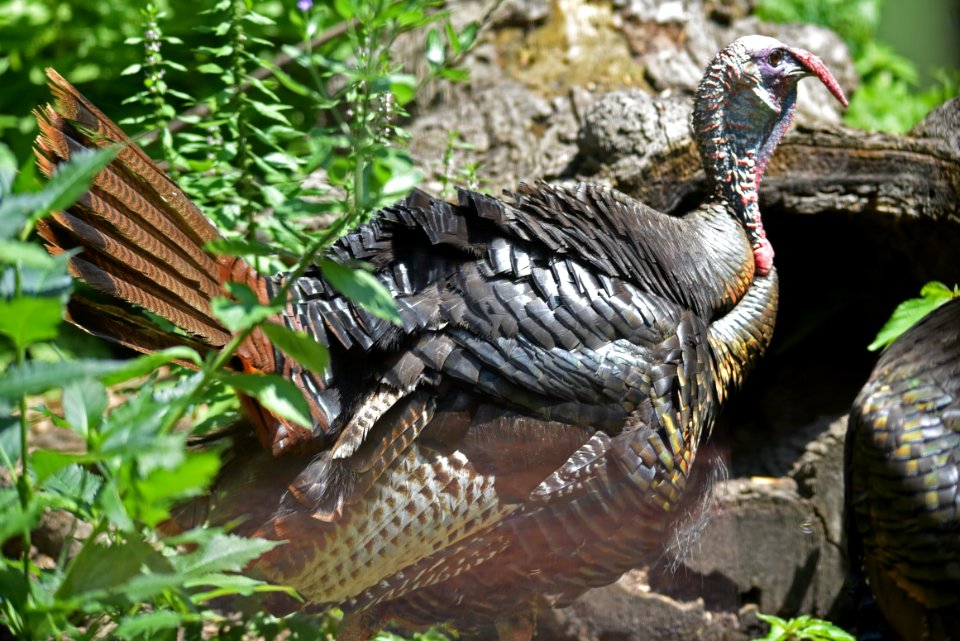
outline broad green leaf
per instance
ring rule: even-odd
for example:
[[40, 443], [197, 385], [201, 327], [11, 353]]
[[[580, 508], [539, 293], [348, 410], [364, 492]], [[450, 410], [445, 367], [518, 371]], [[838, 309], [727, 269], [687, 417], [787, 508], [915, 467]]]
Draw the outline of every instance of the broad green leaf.
[[[128, 397], [124, 403], [114, 408], [106, 417], [92, 444], [92, 450], [105, 457], [118, 455], [125, 461], [137, 460], [139, 473], [146, 475], [154, 468], [175, 466], [183, 460], [182, 445], [183, 436], [164, 434], [161, 430], [166, 414], [177, 404], [157, 397], [152, 380], [147, 379], [134, 396]], [[193, 380], [192, 376], [184, 379]]]
[[[18, 563], [15, 567], [12, 563], [6, 564], [0, 560], [0, 592], [6, 602], [13, 606], [15, 612], [24, 612], [29, 587], [32, 594], [33, 588], [23, 580], [22, 566]], [[0, 524], [0, 531], [4, 530], [4, 526]], [[11, 637], [16, 639], [16, 634]]]
[[277, 255], [278, 251], [274, 248], [267, 244], [255, 241], [249, 241], [238, 239], [220, 239], [205, 244], [205, 249], [214, 253], [221, 255], [245, 255], [271, 257]]
[[163, 568], [156, 572], [141, 574], [132, 578], [124, 587], [124, 595], [133, 602], [142, 602], [158, 595], [167, 590], [181, 588], [185, 586], [184, 577], [177, 573], [171, 562], [167, 568]]
[[300, 389], [290, 380], [277, 375], [233, 374], [220, 377], [224, 383], [260, 402], [265, 408], [279, 416], [307, 428], [312, 427], [309, 407]]
[[468, 69], [458, 67], [454, 68], [446, 67], [439, 71], [439, 76], [444, 79], [453, 82], [464, 82], [470, 79], [470, 73]]
[[451, 50], [455, 56], [460, 54], [462, 50], [462, 46], [459, 35], [454, 26], [448, 19], [444, 24], [444, 28], [448, 43], [450, 44]]
[[[270, 61], [262, 59], [261, 64], [269, 69], [277, 80], [281, 84], [289, 90], [299, 95], [307, 97], [314, 93], [311, 88], [301, 83], [293, 78], [279, 67]], [[302, 53], [296, 50], [293, 50], [297, 52], [295, 57], [302, 57]]]
[[878, 333], [875, 339], [867, 348], [871, 351], [876, 351], [887, 346], [893, 342], [903, 333], [925, 316], [941, 305], [953, 298], [960, 296], [960, 289], [955, 288], [952, 290], [942, 283], [934, 281], [926, 284], [921, 291], [921, 297], [907, 300], [899, 304], [891, 316]]
[[411, 101], [416, 95], [417, 85], [416, 77], [411, 74], [406, 74], [396, 73], [389, 76], [389, 89], [400, 105], [404, 105]]
[[33, 158], [30, 158], [21, 165], [19, 171], [13, 181], [13, 192], [23, 194], [37, 192], [42, 190], [44, 186], [41, 182], [38, 176], [38, 169], [37, 164]]
[[333, 0], [333, 6], [338, 15], [345, 21], [353, 18], [355, 9], [352, 0]]
[[197, 72], [207, 74], [219, 74], [223, 73], [224, 69], [219, 65], [215, 63], [206, 63], [199, 65], [196, 69]]
[[294, 598], [301, 600], [296, 591], [289, 587], [270, 584], [263, 581], [238, 574], [232, 574], [210, 573], [196, 579], [187, 580], [184, 585], [189, 588], [208, 586], [215, 586], [216, 589], [196, 594], [192, 600], [196, 603], [201, 603], [224, 596], [235, 595], [249, 596], [256, 593], [273, 592], [283, 592]]
[[114, 526], [121, 531], [126, 532], [130, 532], [134, 530], [134, 524], [123, 503], [118, 493], [116, 485], [111, 482], [107, 482], [101, 488], [97, 495], [97, 503]]
[[124, 616], [121, 620], [120, 624], [110, 635], [122, 639], [144, 639], [155, 638], [158, 632], [165, 630], [173, 630], [188, 622], [202, 620], [202, 615], [166, 609]]
[[286, 200], [286, 196], [278, 189], [272, 185], [260, 185], [259, 189], [264, 199], [264, 201], [268, 206], [276, 208], [282, 206]]
[[288, 108], [286, 106], [274, 104], [269, 104], [256, 101], [251, 101], [258, 114], [264, 116], [288, 126], [292, 126], [288, 119], [282, 112]]
[[94, 176], [114, 158], [119, 149], [111, 147], [94, 151], [85, 150], [74, 153], [70, 161], [57, 170], [42, 191], [6, 197], [0, 203], [0, 239], [9, 238], [26, 222], [52, 211], [64, 209], [77, 200], [87, 189]]
[[108, 399], [104, 386], [99, 381], [87, 378], [65, 385], [62, 398], [64, 417], [71, 429], [82, 437], [86, 439], [91, 429], [98, 429], [106, 411]]
[[83, 462], [86, 457], [79, 455], [52, 450], [38, 450], [32, 454], [31, 459], [32, 467], [36, 475], [37, 483], [43, 483], [47, 478], [76, 463]]
[[10, 240], [0, 240], [0, 263], [28, 265], [40, 269], [53, 269], [59, 264], [51, 255], [42, 248], [36, 244]]
[[291, 172], [296, 172], [299, 168], [299, 164], [297, 158], [289, 154], [273, 152], [264, 156], [263, 160], [270, 164], [287, 170]]
[[175, 557], [171, 559], [179, 573], [187, 577], [201, 579], [210, 574], [228, 572], [240, 572], [251, 561], [280, 544], [280, 542], [249, 538], [218, 532], [213, 536], [199, 544], [193, 552]]
[[144, 542], [136, 539], [110, 545], [104, 545], [88, 538], [77, 556], [68, 567], [65, 577], [56, 594], [59, 599], [70, 599], [74, 597], [118, 590], [129, 580], [141, 572], [141, 567], [160, 554]]
[[62, 318], [63, 306], [59, 298], [46, 298], [21, 296], [8, 300], [0, 300], [0, 333], [11, 339], [16, 346], [25, 347], [36, 342], [53, 339], [57, 336], [59, 324]]
[[242, 284], [229, 282], [225, 285], [234, 300], [221, 297], [214, 298], [212, 302], [213, 313], [224, 325], [228, 329], [235, 332], [251, 327], [276, 314], [281, 310], [278, 306], [261, 304], [256, 295], [250, 288]]
[[303, 367], [318, 375], [322, 375], [329, 361], [329, 356], [325, 347], [306, 333], [292, 330], [278, 324], [267, 322], [260, 326], [263, 331], [275, 346], [279, 347], [282, 351], [295, 360]]
[[[6, 196], [10, 193], [16, 177], [18, 168], [16, 158], [8, 146], [4, 143], [0, 143], [0, 199]], [[31, 161], [30, 166], [34, 165]]]
[[203, 493], [216, 476], [220, 464], [218, 455], [214, 452], [199, 452], [190, 454], [182, 464], [173, 469], [156, 469], [144, 479], [137, 483], [137, 500], [141, 519], [152, 528], [169, 517], [172, 505], [183, 500]]
[[0, 297], [9, 299], [22, 294], [38, 297], [60, 298], [65, 304], [72, 289], [73, 282], [71, 278], [66, 272], [66, 261], [60, 257], [54, 257], [57, 266], [52, 269], [37, 269], [25, 264], [20, 270], [20, 289], [19, 294], [16, 286], [15, 269], [7, 267], [0, 270]]
[[191, 363], [199, 367], [203, 361], [194, 349], [184, 346], [175, 346], [123, 362], [122, 366], [102, 377], [103, 383], [108, 386], [118, 384], [151, 373], [161, 366], [176, 361], [183, 361]]
[[480, 28], [480, 23], [476, 22], [471, 22], [465, 26], [459, 35], [460, 46], [465, 50], [471, 48], [475, 42]]
[[431, 28], [427, 34], [425, 46], [425, 56], [428, 64], [434, 67], [438, 67], [442, 65], [445, 59], [445, 55], [444, 46], [439, 31], [435, 28]]
[[330, 260], [322, 260], [320, 265], [324, 278], [337, 290], [375, 316], [399, 325], [403, 324], [395, 302], [388, 289], [369, 271], [363, 268], [353, 269]]
[[0, 487], [0, 513], [3, 517], [0, 521], [0, 541], [6, 541], [11, 538], [33, 528], [38, 523], [44, 506], [37, 502], [31, 502], [25, 513], [22, 508], [18, 491], [11, 487]]
[[243, 15], [243, 19], [253, 24], [262, 25], [266, 26], [276, 24], [273, 20], [265, 16], [252, 11], [246, 11]]
[[801, 629], [800, 637], [804, 639], [808, 639], [820, 641], [855, 641], [855, 637], [841, 628], [827, 621], [811, 618], [804, 625]]
[[50, 492], [74, 499], [84, 504], [92, 504], [103, 484], [103, 477], [90, 471], [80, 464], [71, 464], [51, 474], [43, 483], [43, 487]]
[[0, 379], [0, 399], [19, 399], [21, 395], [35, 395], [60, 386], [71, 381], [88, 376], [100, 378], [119, 370], [126, 365], [127, 361], [109, 360], [82, 359], [55, 363], [30, 361], [10, 367]]
[[0, 398], [0, 464], [9, 466], [16, 462], [21, 457], [21, 444], [19, 426], [20, 428], [19, 418], [12, 415], [10, 403]]

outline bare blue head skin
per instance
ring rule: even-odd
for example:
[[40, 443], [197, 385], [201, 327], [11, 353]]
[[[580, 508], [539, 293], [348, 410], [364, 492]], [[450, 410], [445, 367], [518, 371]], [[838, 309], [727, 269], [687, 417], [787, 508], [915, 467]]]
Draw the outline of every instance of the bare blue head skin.
[[847, 107], [847, 101], [836, 80], [817, 57], [805, 50], [790, 47], [772, 38], [754, 35], [741, 38], [720, 51], [708, 67], [699, 85], [693, 113], [693, 126], [703, 165], [714, 194], [730, 203], [745, 228], [753, 249], [757, 274], [766, 275], [773, 266], [773, 252], [762, 225], [758, 202], [758, 189], [765, 169], [774, 150], [793, 119], [796, 103], [798, 81], [805, 76], [816, 76], [843, 105]]

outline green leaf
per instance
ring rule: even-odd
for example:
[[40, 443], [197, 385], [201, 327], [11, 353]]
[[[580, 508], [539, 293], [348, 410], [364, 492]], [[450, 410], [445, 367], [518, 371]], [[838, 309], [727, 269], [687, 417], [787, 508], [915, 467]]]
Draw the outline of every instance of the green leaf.
[[267, 26], [275, 24], [273, 20], [267, 17], [252, 11], [248, 11], [243, 14], [244, 20], [253, 24]]
[[170, 517], [170, 506], [185, 499], [202, 494], [214, 479], [220, 467], [219, 457], [216, 452], [197, 452], [190, 454], [182, 464], [172, 469], [159, 468], [150, 473], [146, 478], [137, 483], [137, 501], [141, 519], [151, 528]]
[[334, 0], [333, 3], [334, 8], [338, 15], [345, 21], [353, 18], [355, 9], [353, 0]]
[[199, 615], [193, 615], [186, 613], [176, 612], [172, 610], [159, 610], [155, 611], [124, 616], [120, 624], [112, 633], [117, 637], [123, 639], [154, 638], [157, 633], [163, 630], [170, 630], [178, 628], [183, 624], [191, 620], [199, 620]]
[[292, 126], [288, 119], [282, 112], [289, 108], [283, 105], [268, 104], [256, 101], [252, 101], [258, 114], [270, 118], [287, 126]]
[[197, 72], [207, 74], [220, 74], [224, 72], [223, 67], [214, 63], [206, 63], [199, 65], [196, 69]]
[[397, 100], [398, 104], [403, 105], [411, 101], [416, 96], [417, 84], [416, 77], [411, 74], [405, 74], [398, 73], [389, 75], [389, 87], [391, 92]]
[[226, 384], [247, 395], [254, 398], [270, 411], [279, 416], [307, 428], [312, 428], [312, 422], [309, 407], [300, 389], [290, 380], [277, 375], [233, 374], [222, 376], [221, 380]]
[[57, 597], [65, 600], [82, 596], [90, 598], [99, 593], [106, 593], [114, 590], [118, 591], [122, 589], [122, 585], [141, 572], [141, 567], [159, 555], [153, 548], [144, 542], [136, 539], [111, 545], [103, 545], [92, 539], [88, 539], [69, 567], [62, 583], [56, 593]]
[[209, 585], [217, 587], [213, 590], [197, 594], [193, 598], [194, 603], [201, 603], [224, 596], [233, 595], [249, 596], [256, 593], [273, 592], [283, 592], [294, 598], [302, 601], [294, 589], [289, 587], [270, 584], [263, 581], [236, 574], [211, 573], [203, 576], [199, 579], [187, 580], [184, 585], [189, 588], [201, 587]]
[[137, 73], [142, 69], [141, 64], [137, 63], [128, 66], [119, 73], [123, 76], [126, 75], [132, 75]]
[[105, 167], [117, 154], [119, 148], [111, 147], [94, 151], [84, 150], [74, 153], [69, 163], [59, 167], [42, 191], [23, 195], [9, 196], [0, 201], [0, 239], [9, 238], [25, 223], [52, 211], [65, 209], [83, 195], [95, 175]]
[[16, 346], [23, 348], [33, 343], [56, 338], [64, 307], [58, 298], [27, 297], [22, 296], [8, 300], [0, 300], [0, 333], [10, 338]]
[[53, 269], [39, 269], [26, 265], [22, 267], [19, 274], [20, 292], [17, 291], [15, 273], [13, 269], [7, 268], [0, 271], [0, 297], [10, 299], [22, 294], [39, 297], [59, 298], [63, 303], [67, 302], [73, 283], [71, 277], [66, 273], [65, 263], [59, 256], [53, 259], [59, 264]]
[[122, 532], [132, 532], [134, 529], [134, 524], [123, 502], [120, 497], [116, 485], [112, 482], [107, 482], [102, 486], [100, 491], [97, 495], [97, 500], [96, 502], [113, 525]]
[[448, 43], [450, 44], [451, 50], [454, 55], [459, 55], [462, 50], [462, 46], [459, 35], [454, 26], [448, 19], [444, 24], [444, 28]]
[[956, 288], [952, 290], [942, 283], [938, 282], [929, 282], [921, 289], [921, 297], [907, 300], [898, 305], [891, 316], [878, 333], [875, 339], [867, 348], [871, 351], [876, 351], [890, 344], [922, 318], [944, 303], [960, 295], [960, 291]]
[[65, 386], [62, 397], [64, 417], [71, 429], [86, 440], [90, 431], [98, 429], [102, 423], [107, 407], [108, 400], [105, 388], [101, 383], [90, 378], [85, 378]]
[[49, 477], [78, 462], [84, 462], [85, 457], [53, 450], [38, 450], [31, 455], [31, 461], [38, 483], [42, 483]]
[[[277, 80], [281, 84], [289, 90], [299, 95], [307, 97], [313, 95], [314, 91], [309, 87], [301, 83], [288, 74], [279, 67], [270, 61], [262, 60], [261, 62], [263, 66], [269, 69]], [[295, 57], [301, 56], [300, 52], [294, 50], [296, 53]]]
[[19, 399], [21, 395], [35, 395], [59, 387], [73, 380], [88, 376], [99, 378], [121, 369], [126, 363], [125, 361], [109, 360], [82, 359], [55, 363], [30, 361], [10, 367], [0, 379], [0, 399]]
[[39, 521], [44, 505], [34, 501], [28, 504], [27, 510], [23, 512], [18, 491], [11, 487], [0, 487], [0, 514], [4, 515], [0, 522], [0, 541], [5, 542], [10, 538], [32, 529]]
[[77, 464], [71, 464], [51, 474], [43, 483], [43, 487], [50, 492], [65, 496], [85, 504], [92, 504], [104, 482], [102, 477], [90, 471], [81, 465]]
[[477, 22], [471, 22], [465, 26], [459, 35], [460, 44], [463, 50], [466, 50], [471, 48], [475, 42], [481, 25]]
[[267, 206], [275, 208], [282, 206], [286, 200], [286, 196], [278, 189], [274, 185], [259, 185], [259, 189]]
[[255, 293], [247, 286], [239, 283], [229, 282], [225, 285], [234, 300], [220, 297], [212, 299], [212, 309], [214, 314], [224, 325], [228, 329], [235, 332], [251, 327], [280, 312], [280, 306], [261, 304]]
[[445, 67], [438, 72], [441, 78], [454, 82], [464, 82], [470, 79], [470, 73], [468, 69], [456, 67], [455, 68]]
[[438, 67], [442, 65], [445, 59], [445, 52], [443, 43], [439, 31], [435, 28], [431, 28], [427, 34], [425, 45], [425, 54], [428, 64], [434, 67]]
[[151, 372], [160, 365], [176, 360], [189, 360], [199, 365], [201, 361], [195, 351], [186, 347], [173, 347], [159, 352], [127, 361], [98, 359], [83, 359], [53, 363], [31, 361], [11, 366], [0, 379], [0, 399], [12, 400], [24, 395], [38, 394], [84, 377], [100, 378], [107, 385], [119, 383]]
[[[28, 590], [31, 596], [31, 605], [35, 602], [32, 597], [35, 589], [32, 583], [24, 582], [22, 568], [18, 563], [15, 567], [12, 562], [2, 563], [7, 559], [0, 559], [0, 592], [3, 596], [5, 602], [13, 607], [14, 612], [21, 613], [26, 611]], [[17, 630], [11, 626], [12, 638], [17, 639]], [[12, 618], [5, 618], [4, 623], [9, 626]], [[4, 524], [0, 524], [0, 533], [5, 529]], [[4, 506], [0, 501], [0, 511]], [[5, 611], [4, 616], [8, 616]]]
[[219, 240], [208, 242], [203, 246], [206, 250], [219, 255], [228, 255], [233, 256], [240, 255], [270, 257], [277, 255], [278, 251], [277, 249], [267, 244], [255, 241], [249, 241], [238, 239], [217, 239]]
[[18, 417], [13, 416], [11, 412], [11, 406], [7, 401], [0, 399], [0, 464], [11, 465], [19, 459], [21, 455], [21, 446]]
[[[4, 143], [0, 143], [0, 198], [6, 197], [10, 193], [15, 181], [17, 174], [17, 163], [16, 158], [8, 146]], [[36, 166], [31, 161], [27, 166], [31, 167]]]
[[177, 556], [171, 559], [177, 571], [186, 577], [201, 578], [217, 573], [242, 571], [248, 563], [282, 543], [279, 542], [247, 538], [220, 532], [216, 532], [213, 536], [204, 539], [193, 552]]
[[11, 240], [0, 240], [0, 263], [28, 265], [40, 269], [54, 269], [59, 263], [47, 252], [36, 244]]
[[149, 374], [161, 366], [176, 361], [184, 361], [192, 363], [198, 367], [202, 364], [202, 360], [194, 349], [184, 346], [175, 346], [123, 362], [122, 366], [102, 377], [103, 383], [108, 386], [118, 384], [142, 376]]
[[179, 500], [199, 495], [205, 491], [216, 476], [220, 466], [219, 456], [216, 451], [190, 451], [182, 464], [173, 469], [159, 469], [153, 472], [140, 486], [140, 492], [146, 500], [156, 502], [171, 500]]
[[158, 567], [155, 572], [142, 574], [134, 577], [124, 586], [124, 595], [134, 603], [141, 602], [148, 600], [169, 589], [180, 589], [184, 587], [184, 577], [177, 573], [172, 563], [167, 567]]
[[325, 347], [312, 337], [303, 332], [293, 330], [278, 324], [267, 322], [260, 326], [262, 330], [275, 346], [279, 347], [282, 351], [295, 360], [303, 367], [318, 375], [322, 375], [329, 361], [329, 355]]
[[320, 266], [324, 277], [332, 286], [351, 300], [373, 315], [401, 326], [402, 320], [393, 297], [387, 288], [366, 268], [353, 269], [330, 260], [322, 260]]

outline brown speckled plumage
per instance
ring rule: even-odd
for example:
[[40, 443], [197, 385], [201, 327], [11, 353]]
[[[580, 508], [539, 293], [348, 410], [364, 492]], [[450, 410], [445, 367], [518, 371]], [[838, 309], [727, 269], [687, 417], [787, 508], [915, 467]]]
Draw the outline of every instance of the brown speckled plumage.
[[[722, 402], [760, 358], [771, 338], [777, 304], [777, 278], [762, 238], [755, 193], [766, 161], [789, 122], [798, 78], [815, 72], [844, 101], [832, 78], [809, 54], [755, 35], [729, 46], [708, 71], [696, 109], [697, 136], [714, 141], [703, 161], [720, 163], [707, 173], [717, 186], [710, 200], [681, 218], [669, 218], [608, 187], [523, 185], [505, 201], [462, 190], [455, 205], [417, 192], [338, 241], [329, 254], [336, 261], [366, 260], [396, 298], [403, 324], [398, 327], [374, 317], [341, 296], [315, 270], [292, 282], [287, 307], [275, 320], [307, 333], [330, 349], [331, 365], [326, 372], [308, 372], [255, 332], [238, 351], [237, 366], [247, 371], [277, 372], [293, 380], [312, 404], [313, 429], [292, 425], [245, 401], [264, 449], [238, 442], [211, 498], [184, 511], [182, 520], [241, 521], [239, 532], [288, 541], [259, 559], [249, 571], [296, 587], [311, 603], [341, 605], [348, 613], [342, 636], [359, 640], [388, 619], [478, 627], [494, 625], [504, 639], [528, 637], [535, 608], [569, 602], [590, 587], [608, 584], [629, 568], [659, 556], [676, 535], [701, 436], [711, 429]], [[247, 283], [265, 302], [287, 276], [259, 276], [244, 261], [207, 255], [201, 245], [217, 235], [187, 200], [135, 146], [128, 147], [85, 200], [44, 224], [40, 231], [54, 253], [82, 245], [84, 252], [70, 263], [74, 273], [118, 300], [114, 304], [74, 299], [71, 319], [98, 334], [144, 352], [182, 341], [207, 351], [223, 346], [230, 335], [211, 314], [209, 302], [228, 279]], [[38, 150], [44, 172], [79, 148], [126, 138], [58, 75], [51, 74], [59, 106], [42, 110]], [[194, 338], [160, 332], [137, 317], [128, 302], [167, 318]], [[743, 88], [771, 91], [762, 104], [743, 98]], [[727, 78], [722, 62], [731, 56], [742, 64]], [[743, 163], [720, 162], [720, 153], [743, 154]], [[732, 102], [719, 110], [724, 85]]]

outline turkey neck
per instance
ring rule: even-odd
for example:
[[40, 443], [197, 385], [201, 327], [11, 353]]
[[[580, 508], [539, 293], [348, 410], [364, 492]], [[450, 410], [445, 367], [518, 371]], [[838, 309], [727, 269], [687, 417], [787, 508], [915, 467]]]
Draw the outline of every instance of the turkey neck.
[[772, 252], [763, 227], [759, 208], [758, 193], [762, 176], [772, 154], [792, 121], [796, 104], [796, 82], [787, 83], [779, 92], [768, 92], [761, 86], [759, 76], [744, 67], [744, 63], [731, 51], [723, 51], [707, 70], [699, 86], [693, 114], [695, 137], [713, 198], [725, 204], [744, 227], [753, 250], [758, 273], [767, 274], [772, 262]]

